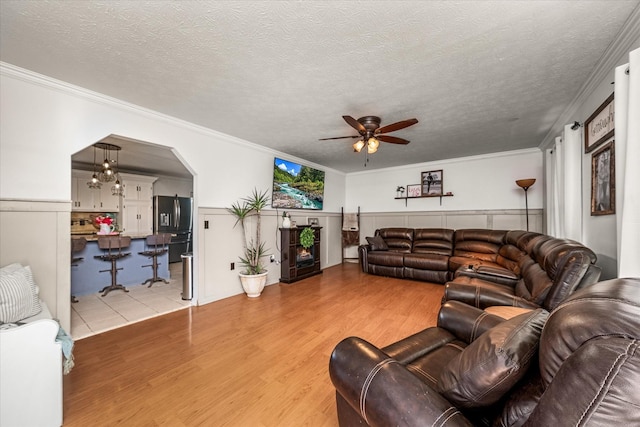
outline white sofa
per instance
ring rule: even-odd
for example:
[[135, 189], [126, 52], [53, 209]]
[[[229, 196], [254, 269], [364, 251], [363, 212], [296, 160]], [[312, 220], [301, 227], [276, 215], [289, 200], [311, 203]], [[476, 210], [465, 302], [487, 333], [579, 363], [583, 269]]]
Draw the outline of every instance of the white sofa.
[[51, 316], [47, 306], [41, 301], [43, 310], [39, 314], [21, 321], [23, 325], [0, 330], [0, 427], [24, 427], [61, 426], [63, 418], [62, 383], [62, 352], [61, 343], [55, 340], [60, 326]]
[[49, 309], [39, 297], [39, 290], [30, 268], [14, 263], [0, 269], [0, 427], [28, 427], [61, 426], [63, 418], [62, 387], [63, 363], [63, 346], [72, 348], [73, 343], [64, 332], [57, 341], [58, 335], [61, 329], [57, 321], [53, 320]]

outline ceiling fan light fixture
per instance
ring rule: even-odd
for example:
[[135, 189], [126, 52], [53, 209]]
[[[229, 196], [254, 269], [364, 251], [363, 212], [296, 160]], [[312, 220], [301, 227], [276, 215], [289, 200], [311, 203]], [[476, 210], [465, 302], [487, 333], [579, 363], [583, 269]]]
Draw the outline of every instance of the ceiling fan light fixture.
[[370, 154], [376, 153], [379, 145], [379, 144], [378, 140], [374, 138], [370, 138], [367, 144], [367, 153]]
[[355, 144], [354, 142], [353, 147], [354, 151], [359, 153], [361, 151], [365, 144], [363, 140], [361, 139], [362, 140], [358, 140]]

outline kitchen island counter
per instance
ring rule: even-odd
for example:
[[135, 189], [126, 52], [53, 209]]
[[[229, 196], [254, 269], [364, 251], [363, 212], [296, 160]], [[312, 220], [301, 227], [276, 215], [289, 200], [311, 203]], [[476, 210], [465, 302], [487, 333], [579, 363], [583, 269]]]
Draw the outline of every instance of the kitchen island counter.
[[[95, 235], [72, 235], [71, 238], [86, 237], [87, 244], [83, 251], [73, 253], [72, 258], [82, 257], [83, 260], [76, 262], [71, 268], [71, 295], [79, 296], [97, 293], [111, 284], [110, 263], [93, 257], [108, 252], [100, 249], [97, 242], [99, 236]], [[126, 286], [142, 284], [146, 280], [153, 277], [152, 263], [151, 259], [138, 253], [147, 249], [145, 239], [147, 235], [141, 236], [131, 235], [131, 245], [121, 251], [130, 255], [117, 261], [117, 283]], [[167, 253], [158, 257], [158, 277], [169, 280], [170, 276]], [[117, 249], [112, 251], [117, 252]]]

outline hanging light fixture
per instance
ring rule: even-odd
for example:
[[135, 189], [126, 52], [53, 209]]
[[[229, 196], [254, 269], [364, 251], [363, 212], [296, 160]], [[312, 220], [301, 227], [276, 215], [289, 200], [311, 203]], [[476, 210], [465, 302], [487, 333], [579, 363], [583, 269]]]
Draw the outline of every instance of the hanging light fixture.
[[87, 182], [88, 187], [92, 189], [100, 189], [102, 185], [103, 184], [99, 181], [98, 176], [96, 170], [96, 147], [94, 144], [93, 149], [94, 153], [93, 158], [94, 156], [93, 163], [93, 174], [91, 180]]
[[112, 195], [115, 196], [119, 196], [124, 195], [123, 190], [123, 188], [120, 181], [119, 168], [118, 170], [119, 158], [119, 150], [117, 150], [116, 153], [116, 168], [114, 176], [115, 176], [115, 182], [114, 186], [111, 187]]
[[[94, 156], [93, 175], [91, 180], [86, 184], [91, 188], [101, 188], [102, 183], [116, 181], [116, 186], [119, 192], [121, 185], [118, 169], [118, 164], [119, 158], [117, 157], [116, 160], [111, 159], [111, 151], [115, 151], [117, 156], [122, 147], [112, 144], [103, 142], [99, 142], [93, 145], [94, 149]], [[103, 149], [104, 160], [102, 163], [100, 172], [97, 172], [96, 155], [96, 149]], [[121, 193], [116, 193], [113, 195], [120, 194]]]
[[363, 139], [361, 139], [354, 143], [353, 146], [354, 152], [358, 152], [359, 153], [361, 151], [365, 144]]
[[103, 149], [105, 159], [102, 164], [102, 170], [99, 178], [102, 183], [111, 182], [115, 180], [113, 168], [111, 166], [113, 161], [110, 158], [110, 151], [112, 150], [117, 151], [121, 148], [112, 144], [104, 143], [97, 143], [96, 146]]

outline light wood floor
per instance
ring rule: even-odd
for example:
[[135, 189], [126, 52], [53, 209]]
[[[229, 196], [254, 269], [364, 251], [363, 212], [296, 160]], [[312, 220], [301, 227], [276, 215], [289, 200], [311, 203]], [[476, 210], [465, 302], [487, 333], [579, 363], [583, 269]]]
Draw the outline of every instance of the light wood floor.
[[332, 350], [341, 339], [354, 334], [382, 347], [435, 323], [443, 292], [442, 285], [386, 278], [361, 273], [357, 264], [344, 264], [325, 269], [324, 274], [291, 284], [278, 284], [266, 287], [261, 297], [253, 299], [240, 295], [199, 307], [185, 309], [80, 340], [74, 350], [76, 366], [64, 379], [64, 426], [84, 426], [337, 426], [334, 391], [328, 373], [328, 361]]

